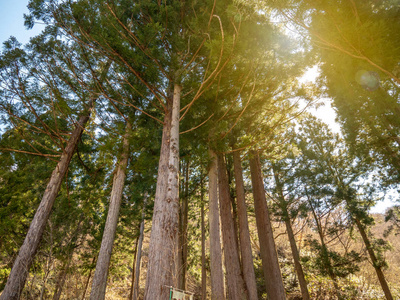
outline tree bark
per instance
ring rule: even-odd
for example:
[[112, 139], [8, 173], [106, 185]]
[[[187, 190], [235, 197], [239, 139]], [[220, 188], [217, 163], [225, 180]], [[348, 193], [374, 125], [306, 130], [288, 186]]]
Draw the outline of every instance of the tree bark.
[[92, 287], [90, 297], [91, 300], [101, 300], [105, 299], [108, 271], [111, 258], [114, 241], [119, 217], [119, 213], [123, 190], [125, 182], [127, 165], [128, 165], [129, 155], [129, 136], [131, 132], [131, 124], [127, 121], [125, 134], [123, 138], [122, 153], [114, 175], [109, 207], [101, 245], [96, 265], [96, 267], [92, 283]]
[[206, 267], [206, 263], [205, 242], [205, 226], [204, 205], [204, 201], [203, 178], [201, 178], [200, 186], [201, 208], [201, 241], [202, 265], [201, 282], [202, 300], [206, 300], [207, 296], [207, 284], [206, 280], [207, 280]]
[[368, 252], [374, 268], [377, 274], [378, 278], [387, 300], [393, 300], [393, 297], [390, 290], [384, 275], [381, 267], [375, 254], [371, 244], [365, 230], [363, 225], [362, 224], [359, 219], [355, 218], [354, 218], [358, 229], [361, 235]]
[[260, 160], [257, 151], [251, 151], [250, 162], [251, 178], [253, 190], [254, 205], [256, 217], [256, 223], [258, 232], [264, 276], [266, 284], [267, 293], [269, 299], [278, 300], [286, 299], [286, 296], [284, 288], [274, 240], [271, 222], [270, 220], [268, 208], [266, 200], [263, 180], [261, 170]]
[[142, 247], [144, 236], [144, 228], [145, 222], [144, 224], [145, 218], [145, 210], [147, 202], [147, 197], [148, 197], [147, 193], [146, 193], [143, 204], [142, 217], [140, 228], [140, 232], [137, 250], [136, 262], [134, 282], [132, 298], [132, 300], [138, 300], [139, 290], [140, 270], [141, 263]]
[[42, 237], [54, 203], [60, 189], [64, 177], [67, 171], [73, 155], [84, 130], [84, 128], [89, 119], [94, 103], [94, 98], [89, 101], [89, 108], [80, 118], [75, 128], [70, 137], [58, 163], [51, 176], [39, 206], [31, 223], [27, 234], [23, 244], [20, 249], [9, 276], [5, 287], [0, 297], [1, 300], [15, 300], [19, 298], [24, 287], [27, 276]]
[[222, 255], [220, 233], [219, 211], [218, 196], [218, 177], [217, 158], [215, 153], [209, 149], [210, 163], [208, 174], [209, 180], [209, 218], [210, 252], [211, 293], [211, 300], [225, 300], [224, 276], [222, 266]]
[[188, 217], [188, 213], [189, 191], [188, 193], [189, 185], [189, 169], [190, 163], [189, 158], [186, 163], [185, 170], [184, 193], [182, 200], [180, 219], [180, 223], [179, 250], [179, 258], [178, 271], [179, 277], [178, 288], [182, 290], [186, 290], [186, 276], [187, 264], [188, 242], [187, 237]]
[[233, 154], [234, 171], [236, 190], [237, 202], [237, 206], [239, 226], [239, 238], [241, 254], [243, 274], [244, 279], [248, 292], [250, 300], [258, 300], [257, 292], [257, 288], [254, 268], [250, 237], [247, 212], [247, 207], [245, 201], [245, 197], [243, 177], [241, 162], [240, 152], [236, 151]]
[[168, 299], [169, 291], [168, 287], [173, 285], [176, 280], [177, 247], [178, 239], [179, 195], [179, 122], [181, 86], [175, 84], [173, 98], [168, 100], [164, 123], [156, 191], [149, 249], [149, 260], [144, 300]]
[[273, 165], [274, 176], [280, 205], [285, 223], [289, 241], [293, 257], [295, 268], [299, 282], [300, 287], [303, 299], [304, 300], [309, 300], [310, 298], [302, 266], [300, 262], [300, 257], [292, 227], [291, 221], [288, 210], [288, 205], [285, 199], [283, 192], [283, 186], [278, 175], [276, 170]]
[[226, 165], [222, 154], [217, 154], [218, 170], [220, 205], [220, 210], [222, 234], [224, 247], [224, 254], [228, 293], [228, 298], [232, 300], [248, 299], [247, 292], [240, 268], [240, 262], [237, 244], [237, 238], [235, 235], [234, 222], [232, 214], [232, 210]]

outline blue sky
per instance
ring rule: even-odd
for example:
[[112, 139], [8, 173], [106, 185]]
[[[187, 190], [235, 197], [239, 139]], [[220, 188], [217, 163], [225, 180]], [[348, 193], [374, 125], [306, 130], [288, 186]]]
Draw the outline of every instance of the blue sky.
[[40, 32], [43, 27], [39, 25], [35, 25], [33, 29], [27, 31], [24, 25], [24, 20], [23, 15], [29, 13], [27, 7], [29, 0], [0, 0], [0, 40], [1, 44], [11, 36], [15, 36], [17, 40], [24, 44], [28, 42], [30, 37], [34, 36]]

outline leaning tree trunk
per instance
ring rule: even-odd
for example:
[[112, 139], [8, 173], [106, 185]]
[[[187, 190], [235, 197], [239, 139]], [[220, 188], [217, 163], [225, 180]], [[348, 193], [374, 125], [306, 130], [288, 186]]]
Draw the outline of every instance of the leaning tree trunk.
[[91, 300], [101, 300], [105, 299], [108, 271], [118, 222], [120, 206], [122, 198], [123, 189], [125, 183], [126, 173], [129, 157], [129, 136], [131, 132], [131, 125], [128, 121], [126, 127], [126, 132], [123, 138], [122, 153], [114, 175], [109, 207], [101, 245], [92, 282], [92, 287], [90, 297]]
[[29, 269], [32, 263], [45, 229], [52, 208], [61, 186], [64, 177], [68, 169], [72, 157], [84, 130], [84, 128], [89, 119], [94, 103], [94, 98], [89, 101], [89, 108], [80, 118], [75, 128], [70, 137], [58, 163], [51, 176], [39, 206], [31, 223], [27, 234], [23, 244], [20, 249], [9, 276], [5, 287], [0, 297], [1, 300], [10, 300], [19, 299], [25, 284]]
[[241, 273], [240, 262], [237, 244], [237, 239], [234, 228], [230, 195], [228, 179], [226, 167], [223, 155], [219, 153], [217, 157], [218, 167], [219, 190], [220, 200], [220, 208], [221, 224], [224, 249], [225, 267], [226, 271], [228, 294], [228, 298], [232, 300], [247, 299], [248, 297], [243, 278]]
[[295, 237], [293, 231], [291, 222], [289, 218], [286, 218], [285, 221], [288, 237], [290, 244], [294, 262], [295, 267], [299, 282], [303, 300], [309, 300], [310, 298], [307, 286], [307, 282], [306, 282], [302, 266], [300, 262], [300, 258], [298, 249], [296, 244]]
[[177, 259], [178, 227], [179, 205], [179, 124], [180, 99], [181, 86], [175, 84], [173, 98], [167, 100], [167, 111], [165, 115], [161, 148], [157, 183], [149, 249], [149, 260], [144, 300], [149, 300], [164, 299], [168, 299], [169, 291], [168, 287], [174, 285]]
[[303, 299], [304, 300], [309, 300], [310, 298], [302, 266], [300, 262], [300, 257], [292, 227], [291, 219], [289, 215], [288, 209], [288, 205], [285, 199], [283, 191], [283, 185], [281, 182], [275, 166], [273, 166], [274, 176], [275, 181], [279, 200], [280, 207], [282, 211], [284, 220], [293, 257], [295, 268], [299, 282], [300, 287]]
[[140, 269], [141, 263], [142, 247], [144, 236], [144, 228], [145, 214], [145, 210], [147, 202], [147, 198], [148, 196], [146, 192], [144, 199], [142, 213], [142, 217], [140, 227], [140, 233], [137, 247], [137, 251], [135, 272], [133, 290], [132, 296], [132, 300], [136, 300], [138, 299], [139, 291]]
[[[87, 277], [86, 282], [84, 287], [82, 296], [81, 300], [84, 300], [86, 297], [86, 293], [88, 289], [89, 284], [91, 277], [91, 273], [92, 275], [93, 268], [91, 267], [89, 271], [89, 273]], [[94, 256], [92, 261], [91, 266], [93, 266], [96, 261], [97, 256]]]
[[245, 282], [249, 295], [250, 300], [258, 300], [257, 292], [257, 288], [254, 268], [250, 237], [248, 221], [247, 210], [245, 199], [243, 176], [241, 162], [240, 152], [236, 151], [233, 154], [234, 174], [235, 178], [237, 201], [237, 206], [239, 226], [239, 238], [242, 262], [243, 275]]
[[267, 292], [269, 299], [278, 300], [286, 299], [280, 268], [273, 235], [272, 227], [269, 215], [265, 194], [263, 179], [261, 170], [260, 160], [257, 151], [251, 151], [250, 162], [251, 178], [253, 190], [254, 205], [256, 217], [256, 223], [258, 232], [261, 256]]
[[318, 217], [313, 205], [311, 201], [312, 200], [308, 198], [309, 205], [314, 218], [315, 222], [317, 226], [317, 231], [320, 239], [321, 245], [321, 252], [324, 266], [328, 274], [328, 275], [331, 279], [335, 289], [337, 296], [339, 300], [342, 300], [343, 298], [342, 294], [337, 282], [337, 278], [334, 272], [334, 270], [329, 256], [329, 252], [325, 242], [325, 236], [323, 230], [322, 225]]
[[209, 151], [210, 163], [208, 174], [209, 180], [209, 224], [210, 246], [210, 262], [211, 284], [211, 300], [225, 300], [224, 277], [222, 266], [222, 254], [220, 238], [219, 206], [218, 201], [218, 177], [217, 158], [215, 153], [211, 150]]
[[355, 221], [358, 229], [361, 235], [372, 262], [373, 267], [374, 267], [377, 274], [378, 278], [387, 300], [393, 300], [393, 297], [390, 290], [382, 270], [380, 263], [379, 263], [372, 246], [364, 228], [364, 227], [361, 222], [358, 218], [354, 218]]

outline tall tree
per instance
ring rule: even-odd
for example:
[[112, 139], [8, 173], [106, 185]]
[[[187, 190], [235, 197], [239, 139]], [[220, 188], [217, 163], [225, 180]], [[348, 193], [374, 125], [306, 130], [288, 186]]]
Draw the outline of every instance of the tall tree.
[[221, 249], [220, 226], [220, 211], [218, 197], [218, 174], [217, 155], [211, 150], [209, 151], [210, 163], [208, 174], [209, 182], [209, 220], [210, 242], [210, 249], [211, 295], [211, 299], [216, 300], [225, 299], [224, 282], [224, 276], [222, 266], [222, 253]]
[[235, 179], [237, 201], [237, 205], [239, 226], [239, 236], [241, 255], [241, 262], [243, 273], [244, 280], [248, 291], [250, 300], [254, 300], [258, 299], [257, 294], [257, 290], [253, 259], [252, 253], [250, 236], [248, 220], [247, 209], [245, 198], [245, 194], [242, 169], [241, 162], [240, 152], [236, 150], [233, 154], [234, 171]]
[[[392, 295], [382, 270], [384, 263], [377, 255], [367, 234], [366, 228], [372, 224], [373, 220], [368, 214], [368, 210], [375, 201], [376, 186], [374, 186], [377, 182], [370, 184], [366, 183], [369, 174], [374, 171], [374, 165], [368, 160], [361, 160], [354, 157], [338, 136], [334, 136], [330, 131], [325, 124], [317, 121], [313, 118], [308, 119], [310, 120], [305, 121], [299, 144], [309, 163], [314, 163], [317, 169], [321, 170], [320, 177], [324, 179], [326, 184], [330, 184], [332, 204], [337, 204], [343, 201], [352, 224], [356, 226], [362, 238], [377, 275], [379, 281], [387, 299], [393, 299]], [[360, 184], [360, 180], [365, 181]]]
[[[62, 144], [62, 153], [59, 161], [51, 176], [38, 208], [30, 226], [24, 242], [14, 263], [1, 299], [18, 299], [24, 286], [29, 269], [37, 250], [52, 209], [53, 205], [61, 186], [64, 177], [68, 170], [69, 164], [88, 121], [96, 99], [92, 91], [86, 91], [90, 99], [86, 102], [86, 107], [81, 113], [75, 124], [75, 129], [71, 132], [70, 137], [64, 148]], [[33, 115], [43, 124], [35, 109], [30, 103], [34, 102], [36, 97], [41, 100], [40, 95], [31, 94], [27, 94], [29, 87], [34, 87], [37, 83], [35, 82], [29, 86], [30, 82], [28, 78], [24, 78], [24, 83], [20, 82], [19, 87], [15, 87], [15, 80], [22, 80], [22, 71], [18, 67], [18, 59], [28, 68], [28, 74], [37, 74], [38, 70], [28, 64], [29, 60], [29, 56], [20, 49], [10, 47], [3, 57], [3, 71], [15, 67], [14, 76], [17, 78], [9, 78], [12, 89], [7, 92], [10, 97], [18, 97], [21, 103], [25, 103]], [[57, 67], [53, 69], [41, 69], [44, 78], [58, 77], [61, 83], [64, 78]], [[58, 88], [54, 88], [51, 81], [47, 81], [47, 85], [50, 91], [58, 95], [60, 102], [64, 101], [63, 96]], [[53, 43], [52, 41], [46, 44], [40, 39], [31, 43], [31, 48], [34, 49], [40, 45], [47, 47]], [[102, 68], [102, 73], [96, 80], [100, 81], [103, 80], [108, 71], [109, 65]], [[10, 60], [10, 54], [13, 52], [19, 52], [17, 56], [14, 55], [14, 64]], [[39, 53], [38, 56], [46, 58], [46, 53]], [[11, 118], [17, 117], [12, 112]], [[31, 62], [36, 58], [33, 55]]]
[[92, 283], [92, 287], [90, 299], [105, 299], [108, 272], [113, 246], [118, 222], [120, 206], [125, 182], [127, 165], [128, 165], [129, 155], [129, 140], [132, 127], [131, 123], [128, 121], [126, 125], [126, 131], [122, 141], [122, 148], [121, 155], [117, 164], [113, 180], [113, 185], [110, 197], [110, 204], [108, 210], [107, 218], [104, 230], [102, 241], [94, 275]]
[[248, 299], [247, 292], [241, 271], [237, 241], [237, 236], [234, 227], [234, 220], [232, 214], [232, 210], [229, 187], [226, 165], [224, 156], [221, 154], [217, 154], [219, 191], [220, 201], [220, 211], [222, 235], [224, 246], [224, 254], [227, 283], [227, 290], [229, 299]]
[[[282, 218], [285, 223], [287, 233], [293, 257], [295, 268], [298, 278], [300, 286], [303, 299], [310, 299], [310, 297], [302, 265], [301, 264], [300, 257], [295, 237], [292, 226], [292, 220], [290, 204], [290, 200], [285, 199], [283, 182], [281, 181], [280, 174], [280, 168], [276, 165], [272, 165], [276, 189], [280, 209], [281, 209]], [[287, 195], [287, 197], [291, 197], [291, 195]]]
[[256, 151], [252, 151], [250, 159], [251, 181], [252, 181], [254, 204], [256, 216], [256, 221], [260, 246], [262, 262], [268, 297], [272, 299], [286, 299], [286, 295], [283, 283], [274, 240], [271, 222], [267, 205], [263, 180], [259, 155]]

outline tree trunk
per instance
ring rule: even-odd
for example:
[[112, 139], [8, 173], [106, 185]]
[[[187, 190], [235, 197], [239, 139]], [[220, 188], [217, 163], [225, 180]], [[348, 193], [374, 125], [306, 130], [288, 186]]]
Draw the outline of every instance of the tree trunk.
[[89, 108], [80, 118], [74, 130], [71, 135], [58, 163], [51, 176], [39, 206], [31, 223], [27, 234], [23, 244], [20, 249], [9, 276], [5, 287], [0, 297], [1, 300], [10, 300], [19, 299], [20, 295], [22, 291], [31, 265], [42, 238], [45, 227], [49, 218], [52, 207], [60, 189], [63, 179], [68, 169], [72, 157], [83, 132], [85, 126], [89, 119], [94, 103], [94, 98], [89, 103]]
[[274, 176], [278, 195], [279, 199], [280, 207], [282, 211], [290, 244], [294, 262], [295, 268], [298, 278], [303, 300], [309, 300], [310, 298], [304, 274], [300, 260], [299, 252], [297, 247], [295, 238], [292, 227], [291, 221], [288, 210], [288, 205], [285, 199], [283, 192], [283, 186], [278, 175], [274, 166], [273, 165]]
[[377, 274], [378, 278], [387, 300], [393, 300], [393, 297], [390, 290], [384, 275], [381, 267], [375, 254], [371, 244], [363, 226], [359, 219], [355, 218], [354, 218], [358, 229], [361, 235], [372, 262], [373, 267], [374, 267]]
[[220, 236], [219, 208], [218, 199], [218, 177], [217, 158], [215, 153], [209, 149], [210, 163], [208, 174], [209, 180], [209, 224], [210, 246], [211, 293], [211, 300], [225, 300], [224, 277], [222, 266], [222, 254]]
[[139, 238], [140, 238], [140, 232], [136, 239], [134, 251], [134, 255], [133, 259], [132, 270], [131, 287], [130, 292], [128, 299], [131, 300], [133, 299], [134, 287], [135, 282], [136, 268], [135, 269], [136, 264], [137, 254]]
[[178, 271], [179, 277], [178, 288], [182, 290], [186, 290], [186, 276], [187, 264], [188, 242], [187, 238], [188, 216], [188, 211], [189, 193], [188, 189], [189, 179], [189, 168], [190, 162], [188, 158], [185, 169], [184, 194], [182, 200], [180, 219], [181, 221], [180, 228], [180, 232], [179, 241], [180, 239], [179, 248], [179, 258]]
[[248, 297], [243, 278], [241, 273], [239, 256], [237, 244], [237, 238], [235, 235], [234, 222], [233, 218], [227, 172], [223, 154], [218, 154], [217, 158], [218, 166], [218, 171], [220, 203], [220, 208], [221, 224], [224, 249], [225, 267], [226, 271], [228, 294], [228, 298], [232, 300], [247, 299]]
[[179, 122], [181, 86], [175, 84], [173, 98], [168, 100], [164, 123], [156, 191], [149, 250], [149, 260], [144, 300], [168, 299], [169, 291], [168, 287], [173, 285], [176, 280], [177, 248], [178, 238], [179, 196]]
[[325, 238], [320, 220], [319, 219], [312, 203], [310, 199], [308, 199], [309, 204], [315, 221], [316, 222], [318, 234], [320, 238], [321, 246], [321, 252], [323, 256], [323, 261], [327, 270], [327, 272], [333, 283], [338, 299], [343, 299], [339, 286], [338, 287], [336, 276], [333, 269], [330, 258], [329, 257], [328, 249], [325, 243]]
[[[240, 251], [239, 231], [238, 217], [237, 206], [235, 199], [235, 189], [233, 186], [233, 179], [235, 175], [235, 174], [231, 174], [232, 167], [233, 162], [230, 160], [231, 156], [226, 156], [226, 168], [229, 188], [229, 192], [231, 203], [232, 211], [232, 215], [234, 227], [235, 237], [235, 241], [237, 249], [237, 251], [239, 254], [239, 259], [240, 261], [240, 257], [241, 249]], [[233, 172], [234, 173], [234, 169]]]
[[251, 151], [250, 162], [251, 178], [253, 190], [254, 205], [256, 217], [256, 223], [258, 232], [264, 276], [266, 284], [267, 293], [269, 299], [277, 300], [286, 299], [280, 268], [273, 235], [272, 226], [270, 220], [268, 208], [266, 200], [263, 180], [261, 170], [260, 160], [257, 151]]
[[72, 251], [69, 256], [67, 261], [63, 264], [62, 268], [58, 276], [55, 290], [53, 296], [53, 300], [59, 300], [61, 295], [64, 284], [65, 284], [66, 276], [68, 272], [70, 264], [72, 260], [72, 257], [73, 251]]
[[[88, 275], [85, 285], [81, 300], [84, 300], [86, 295], [86, 294], [89, 284], [92, 272], [93, 269], [91, 268]], [[96, 257], [97, 256], [93, 257], [92, 264], [90, 265], [93, 265], [96, 261]]]
[[139, 291], [140, 269], [141, 263], [142, 247], [144, 236], [144, 228], [145, 222], [144, 224], [145, 218], [145, 210], [147, 203], [147, 198], [148, 196], [146, 192], [143, 204], [142, 214], [142, 218], [141, 222], [140, 229], [139, 241], [138, 241], [136, 262], [134, 284], [133, 289], [132, 300], [136, 300], [138, 299]]
[[308, 290], [307, 285], [301, 263], [300, 262], [300, 258], [293, 231], [290, 219], [286, 217], [285, 223], [289, 240], [293, 257], [295, 267], [298, 278], [303, 300], [309, 300], [310, 298]]
[[202, 258], [202, 263], [201, 282], [202, 300], [206, 300], [207, 296], [207, 284], [206, 280], [207, 280], [206, 267], [206, 263], [205, 242], [205, 226], [204, 205], [204, 195], [203, 178], [201, 178], [200, 186], [201, 206], [201, 244], [202, 250], [201, 248]]
[[95, 271], [92, 283], [92, 287], [90, 297], [91, 300], [101, 300], [105, 299], [108, 272], [118, 221], [119, 217], [119, 213], [123, 190], [125, 182], [127, 165], [128, 165], [129, 155], [129, 136], [131, 132], [131, 124], [127, 121], [126, 128], [126, 132], [123, 138], [122, 153], [114, 175], [109, 207], [101, 245], [98, 257]]
[[243, 275], [245, 282], [249, 295], [250, 300], [258, 300], [257, 292], [257, 288], [253, 260], [247, 213], [247, 207], [245, 201], [245, 197], [243, 177], [241, 162], [240, 152], [236, 151], [233, 154], [234, 173], [236, 189], [237, 201], [237, 206], [239, 226], [239, 238], [242, 262]]

